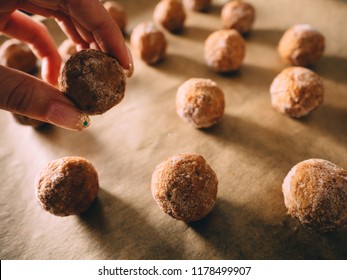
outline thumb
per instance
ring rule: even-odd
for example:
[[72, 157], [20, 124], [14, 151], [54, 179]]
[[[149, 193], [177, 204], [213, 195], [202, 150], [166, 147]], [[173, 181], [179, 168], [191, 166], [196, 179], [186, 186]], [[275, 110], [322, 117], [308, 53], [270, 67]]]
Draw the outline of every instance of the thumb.
[[88, 116], [78, 111], [71, 101], [56, 88], [34, 77], [14, 69], [8, 68], [0, 65], [0, 84], [1, 88], [0, 95], [0, 109], [8, 110], [8, 111], [26, 116], [31, 118], [50, 123], [63, 128], [71, 130], [81, 130], [89, 126], [90, 122]]

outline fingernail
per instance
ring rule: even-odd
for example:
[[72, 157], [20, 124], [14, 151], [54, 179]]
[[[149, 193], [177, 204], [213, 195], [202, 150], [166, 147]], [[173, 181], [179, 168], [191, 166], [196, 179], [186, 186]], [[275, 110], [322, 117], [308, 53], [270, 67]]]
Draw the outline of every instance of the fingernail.
[[125, 75], [129, 78], [133, 75], [134, 69], [133, 59], [132, 54], [129, 48], [127, 47], [128, 56], [130, 63], [129, 61], [128, 69], [124, 69], [124, 71]]
[[46, 117], [47, 121], [55, 125], [66, 129], [78, 131], [82, 130], [90, 126], [90, 119], [88, 115], [79, 112], [77, 109], [70, 105], [60, 102], [52, 102], [50, 106]]

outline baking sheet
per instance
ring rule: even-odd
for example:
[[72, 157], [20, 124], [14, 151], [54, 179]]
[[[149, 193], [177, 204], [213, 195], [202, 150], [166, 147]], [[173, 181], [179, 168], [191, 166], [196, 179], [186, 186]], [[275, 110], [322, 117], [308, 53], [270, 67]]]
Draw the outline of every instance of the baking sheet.
[[[39, 131], [16, 124], [9, 112], [0, 111], [0, 243], [0, 259], [347, 259], [347, 231], [321, 234], [302, 226], [286, 214], [281, 187], [282, 181], [292, 166], [307, 158], [324, 158], [347, 169], [347, 37], [344, 29], [347, 24], [347, 1], [329, 0], [248, 0], [256, 7], [257, 15], [254, 29], [247, 39], [247, 54], [243, 65], [237, 73], [221, 76], [210, 71], [203, 62], [203, 42], [209, 34], [221, 26], [219, 16], [223, 1], [215, 1], [211, 11], [204, 14], [189, 12], [184, 32], [178, 35], [166, 34], [169, 42], [166, 60], [156, 66], [147, 66], [135, 57], [135, 74], [128, 82], [125, 100], [102, 116], [92, 117], [91, 127], [82, 132], [70, 132], [53, 126]], [[297, 23], [310, 23], [324, 34], [327, 44], [325, 55], [313, 68], [323, 78], [325, 85], [325, 104], [308, 116], [296, 121], [272, 110], [268, 91], [272, 80], [285, 66], [278, 57], [276, 45], [284, 30]], [[212, 213], [203, 220], [189, 224], [175, 220], [160, 211], [153, 199], [150, 192], [151, 175], [156, 165], [166, 158], [182, 152], [194, 152], [202, 155], [217, 173], [219, 184], [216, 206]], [[97, 199], [86, 213], [80, 216], [56, 217], [40, 209], [34, 194], [34, 184], [36, 176], [48, 161], [70, 155], [83, 156], [92, 162], [99, 174], [101, 188]], [[212, 128], [201, 130], [194, 129], [182, 121], [175, 113], [175, 94], [179, 85], [190, 77], [212, 78], [225, 91], [226, 109], [222, 122]], [[121, 1], [129, 16], [128, 32], [140, 22], [151, 19], [153, 9], [157, 1]], [[58, 45], [65, 37], [50, 20], [47, 24]]]

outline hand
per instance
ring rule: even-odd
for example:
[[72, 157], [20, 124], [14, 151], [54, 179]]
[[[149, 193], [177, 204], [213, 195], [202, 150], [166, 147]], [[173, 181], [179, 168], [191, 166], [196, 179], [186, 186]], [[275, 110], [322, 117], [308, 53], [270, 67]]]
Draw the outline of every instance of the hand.
[[61, 61], [54, 42], [44, 25], [17, 10], [18, 9], [48, 17], [54, 17], [64, 32], [81, 48], [92, 48], [101, 50], [117, 58], [121, 65], [131, 73], [132, 69], [132, 60], [130, 52], [126, 46], [121, 32], [102, 5], [98, 0], [22, 0], [0, 0], [0, 32], [7, 35], [29, 43], [33, 51], [42, 61], [42, 77], [44, 82], [19, 71], [0, 66], [0, 85], [2, 89], [0, 96], [0, 108], [69, 129], [78, 130], [82, 129], [81, 122], [83, 116], [75, 107], [59, 90], [54, 87], [57, 83]]

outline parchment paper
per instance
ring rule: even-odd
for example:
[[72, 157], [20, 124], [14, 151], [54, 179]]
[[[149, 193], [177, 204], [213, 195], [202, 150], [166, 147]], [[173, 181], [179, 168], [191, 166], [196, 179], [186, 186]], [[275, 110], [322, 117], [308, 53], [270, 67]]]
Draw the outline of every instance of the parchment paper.
[[[324, 158], [347, 169], [347, 1], [329, 0], [249, 0], [256, 8], [257, 16], [253, 31], [247, 38], [247, 54], [243, 65], [238, 73], [226, 75], [215, 74], [206, 67], [203, 61], [203, 42], [209, 34], [221, 27], [219, 16], [223, 1], [215, 1], [212, 10], [205, 14], [189, 12], [184, 32], [177, 35], [166, 33], [169, 44], [167, 58], [157, 66], [148, 66], [135, 57], [135, 74], [128, 82], [125, 100], [102, 116], [92, 117], [92, 126], [83, 132], [73, 132], [54, 127], [38, 130], [16, 124], [9, 112], [0, 111], [0, 259], [347, 259], [347, 230], [321, 234], [301, 225], [286, 214], [281, 187], [282, 181], [292, 166], [307, 158]], [[284, 30], [298, 23], [309, 23], [324, 34], [327, 44], [325, 56], [311, 68], [323, 78], [325, 85], [325, 103], [306, 118], [296, 120], [277, 113], [270, 105], [269, 87], [274, 77], [285, 67], [277, 54], [276, 46]], [[166, 158], [182, 152], [194, 152], [202, 155], [217, 173], [219, 184], [216, 206], [212, 213], [201, 221], [189, 224], [176, 220], [161, 212], [152, 198], [150, 189], [151, 175], [156, 165]], [[83, 156], [93, 163], [98, 172], [101, 188], [97, 199], [86, 213], [80, 216], [56, 217], [42, 210], [38, 204], [34, 192], [35, 178], [48, 161], [70, 155]], [[190, 77], [212, 78], [225, 91], [226, 109], [222, 122], [209, 129], [197, 130], [182, 121], [175, 113], [175, 97], [178, 86]], [[143, 20], [151, 20], [153, 9], [157, 1], [121, 1], [129, 16], [128, 33]], [[51, 20], [47, 24], [58, 44], [66, 37]]]

